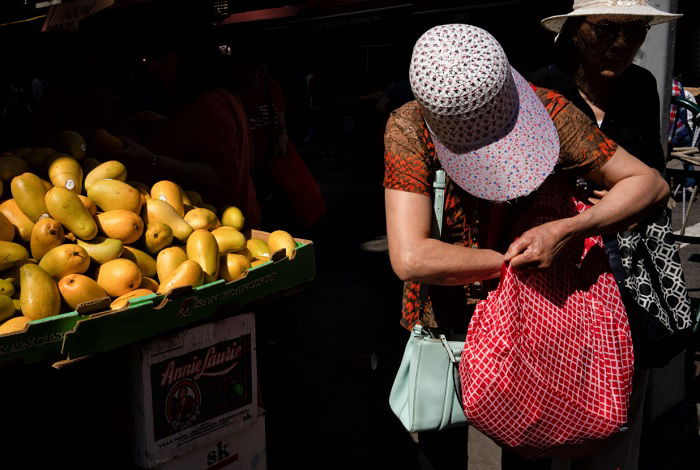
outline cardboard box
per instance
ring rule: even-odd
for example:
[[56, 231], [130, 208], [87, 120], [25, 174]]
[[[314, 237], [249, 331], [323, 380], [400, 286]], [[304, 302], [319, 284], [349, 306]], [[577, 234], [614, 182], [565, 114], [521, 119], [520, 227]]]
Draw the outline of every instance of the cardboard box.
[[[24, 329], [20, 331], [0, 336], [0, 366], [7, 366], [17, 364], [29, 364], [42, 361], [53, 361], [63, 359], [62, 352], [65, 335], [74, 328], [80, 319], [87, 315], [99, 315], [99, 312], [110, 311], [110, 298], [105, 298], [80, 304], [75, 311], [61, 314], [37, 320], [30, 321]], [[130, 309], [136, 312], [141, 312], [145, 309], [152, 310], [152, 296], [136, 299], [120, 311]]]
[[241, 431], [222, 438], [200, 449], [157, 467], [156, 470], [266, 470], [266, 449], [265, 420], [264, 415], [260, 415], [255, 423]]
[[4, 365], [23, 364], [28, 364], [45, 360], [50, 360], [60, 357], [62, 345], [65, 333], [74, 327], [78, 319], [78, 312], [71, 312], [29, 322], [23, 331], [0, 335], [0, 364]]
[[[153, 301], [153, 312], [145, 312], [128, 309], [81, 318], [72, 330], [66, 333], [62, 351], [70, 360], [110, 350], [150, 338], [160, 333], [184, 327], [214, 317], [220, 308], [224, 307], [224, 314], [230, 315], [258, 302], [288, 293], [315, 279], [315, 263], [313, 242], [296, 238], [297, 244], [296, 255], [292, 261], [281, 252], [275, 254], [272, 261], [249, 270], [243, 278], [229, 282], [219, 280], [193, 289], [189, 287], [175, 290], [167, 296], [157, 296]], [[266, 240], [270, 235], [265, 232], [253, 231], [253, 237]]]
[[257, 382], [254, 314], [244, 314], [162, 337], [133, 351], [135, 378], [134, 382], [135, 462], [143, 467], [150, 468], [199, 449], [254, 423], [257, 417]]

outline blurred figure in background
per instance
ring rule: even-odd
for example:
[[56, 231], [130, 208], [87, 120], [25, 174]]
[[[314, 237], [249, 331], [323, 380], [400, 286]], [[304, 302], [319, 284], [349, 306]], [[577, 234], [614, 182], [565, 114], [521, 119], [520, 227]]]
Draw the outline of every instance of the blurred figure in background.
[[134, 77], [135, 83], [123, 103], [130, 117], [125, 127], [124, 149], [105, 153], [104, 158], [122, 160], [131, 172], [146, 182], [163, 179], [172, 179], [179, 182], [182, 187], [199, 191], [205, 200], [216, 206], [235, 205], [246, 215], [246, 228], [258, 228], [261, 215], [252, 178], [252, 144], [248, 120], [240, 100], [224, 88], [224, 78], [220, 51], [208, 23], [208, 9], [196, 2], [156, 3], [102, 11], [87, 21], [95, 28], [100, 24], [103, 30], [109, 31], [128, 22], [132, 31], [130, 43], [134, 68], [139, 71]]

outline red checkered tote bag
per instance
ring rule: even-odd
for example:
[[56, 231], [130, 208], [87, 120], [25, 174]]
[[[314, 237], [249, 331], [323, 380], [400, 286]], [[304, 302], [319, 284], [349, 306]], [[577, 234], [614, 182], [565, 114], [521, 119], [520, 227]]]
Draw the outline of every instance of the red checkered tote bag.
[[[625, 429], [633, 371], [633, 349], [627, 317], [600, 238], [596, 237], [569, 244], [559, 255], [554, 266], [543, 272], [520, 271], [504, 266], [499, 287], [478, 305], [469, 326], [460, 368], [465, 413], [470, 423], [500, 445], [526, 457], [549, 457], [576, 458], [595, 452], [605, 443], [605, 439]], [[546, 182], [522, 213], [517, 234], [549, 220], [575, 215], [586, 207], [571, 197], [571, 191]]]

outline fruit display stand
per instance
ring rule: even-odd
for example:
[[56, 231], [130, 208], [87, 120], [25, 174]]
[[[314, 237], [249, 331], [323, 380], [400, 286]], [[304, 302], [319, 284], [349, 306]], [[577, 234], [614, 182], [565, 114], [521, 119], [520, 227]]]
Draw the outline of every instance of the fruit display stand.
[[[109, 302], [99, 302], [81, 306], [75, 311], [29, 322], [23, 331], [0, 336], [0, 366], [48, 361], [61, 368], [80, 358], [111, 350], [153, 337], [160, 333], [188, 326], [212, 317], [222, 310], [228, 315], [234, 314], [242, 308], [287, 294], [312, 281], [315, 276], [314, 246], [310, 240], [296, 239], [297, 245], [294, 259], [290, 260], [282, 252], [276, 253], [271, 261], [251, 269], [240, 279], [228, 282], [221, 279], [195, 288], [187, 287], [177, 289], [165, 296], [153, 294], [131, 300], [128, 306], [117, 310], [109, 310]], [[265, 240], [270, 236], [267, 232], [253, 231], [253, 237]]]
[[[244, 307], [249, 309], [251, 305], [289, 293], [312, 281], [315, 276], [314, 246], [310, 240], [295, 239], [297, 246], [294, 259], [290, 259], [281, 252], [275, 254], [271, 261], [251, 269], [240, 279], [228, 282], [221, 279], [195, 288], [187, 287], [176, 289], [166, 296], [152, 295], [135, 299], [136, 304], [125, 309], [95, 313], [75, 319], [74, 324], [64, 335], [61, 351], [63, 359], [55, 364], [59, 367], [69, 364], [76, 359], [125, 346], [154, 336], [160, 333], [184, 327], [214, 317], [221, 309], [225, 315], [234, 314]], [[253, 237], [265, 240], [270, 236], [267, 232], [253, 231]]]
[[[29, 322], [23, 330], [13, 333], [0, 335], [0, 367], [5, 367], [20, 364], [26, 365], [44, 361], [54, 361], [60, 358], [66, 332], [74, 328], [81, 317], [102, 311], [109, 308], [109, 302], [107, 298], [102, 301], [82, 305], [75, 311], [49, 317]], [[135, 301], [127, 307], [130, 312], [139, 313], [152, 309], [152, 301], [148, 298], [142, 298]]]

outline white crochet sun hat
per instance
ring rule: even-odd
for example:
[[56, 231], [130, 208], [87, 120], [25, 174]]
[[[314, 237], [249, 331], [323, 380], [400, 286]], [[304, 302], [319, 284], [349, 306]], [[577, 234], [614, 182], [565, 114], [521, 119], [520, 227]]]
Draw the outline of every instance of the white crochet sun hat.
[[493, 201], [504, 201], [527, 195], [539, 187], [552, 172], [558, 160], [560, 148], [557, 131], [545, 107], [524, 78], [510, 66], [504, 51], [496, 39], [483, 29], [466, 24], [449, 24], [434, 27], [421, 36], [414, 47], [409, 74], [411, 88], [419, 104], [441, 164], [452, 180], [465, 191], [480, 198]]
[[541, 24], [548, 30], [559, 33], [568, 17], [602, 15], [625, 15], [651, 18], [648, 24], [653, 25], [671, 21], [679, 18], [683, 16], [682, 14], [667, 13], [650, 6], [646, 0], [574, 0], [573, 5], [573, 11], [565, 15], [558, 15], [542, 19]]

